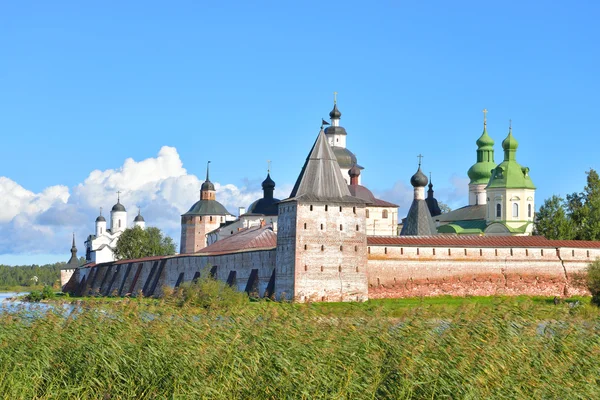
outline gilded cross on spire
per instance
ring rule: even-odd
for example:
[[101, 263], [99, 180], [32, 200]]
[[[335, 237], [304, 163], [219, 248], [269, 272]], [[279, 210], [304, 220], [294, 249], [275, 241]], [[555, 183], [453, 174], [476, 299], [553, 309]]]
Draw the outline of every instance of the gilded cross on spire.
[[420, 154], [416, 157], [419, 159], [419, 166], [420, 168], [422, 161], [422, 159], [424, 156]]
[[337, 104], [337, 96], [338, 92], [336, 91], [334, 91], [334, 105]]
[[483, 110], [484, 116], [484, 127], [486, 126], [487, 122], [487, 116], [488, 110], [484, 108]]

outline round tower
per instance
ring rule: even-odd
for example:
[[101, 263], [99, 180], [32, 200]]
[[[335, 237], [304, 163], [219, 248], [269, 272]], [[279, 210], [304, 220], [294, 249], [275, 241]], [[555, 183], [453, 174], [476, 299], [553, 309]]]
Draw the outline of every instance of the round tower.
[[102, 214], [102, 207], [100, 207], [100, 213], [95, 222], [96, 228], [95, 233], [96, 237], [100, 237], [106, 233], [106, 229], [107, 223], [105, 218]]
[[469, 186], [469, 205], [481, 205], [486, 204], [486, 193], [485, 189], [491, 177], [492, 171], [496, 166], [494, 159], [494, 142], [487, 132], [487, 110], [483, 109], [484, 114], [483, 133], [476, 142], [477, 147], [477, 161], [468, 171], [468, 175], [470, 179]]
[[117, 192], [118, 196], [118, 200], [116, 204], [112, 207], [111, 214], [111, 233], [115, 233], [119, 231], [124, 231], [127, 227], [127, 212], [124, 206], [120, 202], [120, 192]]

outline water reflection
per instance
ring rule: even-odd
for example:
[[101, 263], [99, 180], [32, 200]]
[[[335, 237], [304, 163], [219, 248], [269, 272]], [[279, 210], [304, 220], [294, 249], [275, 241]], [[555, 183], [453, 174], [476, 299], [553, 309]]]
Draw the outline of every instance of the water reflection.
[[28, 294], [28, 292], [2, 292], [0, 295], [0, 313], [19, 313], [24, 312], [27, 316], [34, 317], [40, 317], [45, 315], [49, 311], [58, 312], [64, 314], [64, 316], [70, 315], [75, 309], [75, 305], [63, 303], [64, 304], [54, 303], [50, 304], [46, 303], [34, 303], [18, 300], [19, 297]]

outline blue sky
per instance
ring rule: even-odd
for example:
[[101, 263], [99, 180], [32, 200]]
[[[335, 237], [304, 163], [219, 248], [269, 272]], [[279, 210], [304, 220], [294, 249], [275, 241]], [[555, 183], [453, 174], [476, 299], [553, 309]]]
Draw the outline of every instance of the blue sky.
[[[86, 234], [92, 233], [97, 202], [86, 188], [101, 184], [104, 208], [111, 208], [113, 189], [127, 189], [127, 182], [114, 183], [109, 176], [95, 182], [91, 171], [104, 171], [107, 176], [126, 167], [126, 160], [158, 160], [162, 146], [177, 149], [166, 158], [185, 169], [185, 175], [203, 178], [206, 160], [212, 160], [212, 180], [239, 189], [240, 199], [228, 198], [230, 210], [255, 194], [265, 173], [267, 159], [272, 160], [272, 175], [281, 190], [292, 185], [317, 134], [321, 117], [327, 117], [336, 90], [344, 128], [348, 130], [348, 145], [365, 168], [362, 182], [377, 194], [401, 202], [400, 215], [409, 209], [402, 197], [422, 152], [424, 170], [432, 172], [438, 199], [457, 207], [466, 203], [465, 172], [475, 160], [475, 141], [482, 131], [482, 108], [488, 108], [488, 131], [496, 143], [496, 162], [502, 161], [501, 142], [507, 133], [509, 119], [513, 119], [513, 133], [520, 144], [517, 159], [529, 168], [537, 188], [537, 207], [549, 196], [582, 190], [587, 169], [599, 167], [596, 113], [600, 105], [598, 2], [586, 1], [566, 2], [508, 1], [491, 4], [479, 2], [317, 1], [289, 2], [98, 2], [20, 2], [0, 4], [0, 178], [1, 207], [12, 210], [0, 214], [0, 263], [45, 262], [68, 258], [70, 232], [76, 231], [81, 255]], [[177, 238], [178, 211], [189, 206], [185, 187], [178, 188], [182, 203], [167, 214], [157, 199], [175, 199], [162, 194], [163, 186], [155, 184], [152, 193], [135, 197], [155, 223]], [[8, 196], [24, 189], [23, 196]]]

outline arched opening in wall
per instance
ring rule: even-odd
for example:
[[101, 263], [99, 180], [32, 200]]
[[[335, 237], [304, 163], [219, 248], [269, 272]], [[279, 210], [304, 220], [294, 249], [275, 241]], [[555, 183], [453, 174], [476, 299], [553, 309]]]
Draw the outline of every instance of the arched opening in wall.
[[518, 203], [513, 203], [512, 208], [512, 214], [513, 218], [518, 218], [519, 216], [519, 207]]
[[181, 284], [183, 281], [184, 277], [184, 273], [182, 271], [179, 275], [175, 285], [174, 288], [178, 288]]
[[313, 211], [313, 205], [310, 205], [310, 211]]
[[382, 218], [387, 219], [388, 217], [388, 210], [383, 210], [382, 213]]
[[200, 271], [196, 271], [192, 279], [192, 283], [197, 283], [198, 280], [200, 276]]
[[237, 285], [237, 271], [233, 270], [234, 271], [230, 271], [226, 282], [229, 286], [233, 287], [233, 286]]
[[259, 282], [258, 273], [258, 269], [252, 269], [245, 288], [245, 292], [247, 293], [249, 297], [257, 298], [259, 295], [258, 286]]
[[276, 268], [275, 267], [273, 270], [263, 297], [268, 298], [274, 299], [275, 293], [276, 270]]
[[531, 218], [532, 216], [532, 205], [530, 204], [528, 204], [528, 217]]
[[214, 265], [216, 266], [212, 266], [210, 270], [210, 277], [213, 279], [217, 279], [217, 272], [218, 266]]
[[502, 216], [502, 208], [500, 203], [497, 203], [496, 206], [496, 218], [501, 218]]
[[341, 223], [339, 226], [340, 231], [344, 230], [343, 229], [343, 227]]
[[366, 218], [367, 218], [371, 217], [369, 215], [369, 211], [367, 208], [365, 211]]

